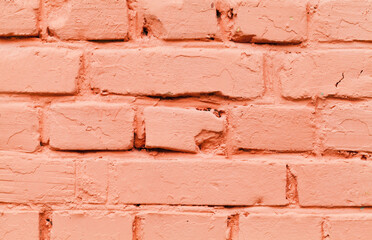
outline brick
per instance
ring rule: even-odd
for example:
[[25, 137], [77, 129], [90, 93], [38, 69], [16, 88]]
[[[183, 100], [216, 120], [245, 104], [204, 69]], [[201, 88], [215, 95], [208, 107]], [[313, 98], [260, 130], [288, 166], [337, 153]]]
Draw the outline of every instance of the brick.
[[106, 160], [100, 159], [88, 159], [76, 162], [76, 175], [77, 195], [83, 202], [94, 203], [105, 203], [107, 199], [108, 183], [108, 164]]
[[[188, 109], [165, 107], [149, 107], [144, 110], [146, 137], [146, 147], [151, 148], [161, 148], [179, 151], [192, 152], [196, 153], [199, 149], [197, 145], [198, 141], [208, 140], [208, 138], [220, 133], [224, 130], [224, 118], [219, 118], [209, 111], [199, 111], [195, 109]], [[197, 139], [204, 133], [211, 133], [209, 134], [205, 134], [205, 139]]]
[[231, 143], [235, 149], [255, 149], [266, 150], [289, 151], [307, 151], [312, 149], [314, 138], [314, 127], [312, 121], [313, 110], [307, 107], [271, 106], [252, 106], [242, 106], [232, 109], [230, 123], [230, 137]]
[[0, 212], [0, 239], [5, 240], [22, 240], [26, 239], [31, 240], [39, 240], [39, 213], [35, 211], [7, 211], [3, 212]]
[[325, 124], [324, 131], [324, 144], [327, 149], [338, 150], [363, 151], [372, 152], [372, 103], [367, 104], [331, 105], [323, 111], [323, 116]]
[[205, 159], [196, 161], [189, 159], [185, 161], [159, 160], [153, 161], [122, 161], [114, 162], [113, 171], [110, 175], [110, 180], [109, 201], [117, 203], [152, 204], [175, 204], [198, 205], [251, 205], [255, 204], [264, 205], [283, 205], [287, 203], [285, 196], [286, 175], [286, 170], [284, 165], [258, 162], [237, 162], [214, 160], [209, 161]]
[[93, 211], [95, 210], [87, 211], [77, 211], [57, 211], [53, 212], [52, 221], [53, 219], [53, 226], [51, 232], [51, 240], [62, 240], [67, 239], [71, 240], [90, 239], [113, 239], [117, 240], [126, 239], [132, 239], [132, 227], [133, 217], [126, 213], [115, 211], [115, 212]]
[[372, 186], [369, 181], [372, 177], [372, 167], [371, 163], [365, 162], [350, 162], [337, 162], [319, 163], [297, 164], [290, 166], [293, 173], [297, 176], [299, 201], [301, 206], [327, 206], [331, 207], [342, 206], [372, 206]]
[[263, 54], [256, 52], [247, 52], [236, 49], [211, 49], [177, 48], [155, 47], [157, 48], [133, 49], [120, 50], [116, 49], [109, 50], [105, 49], [93, 51], [87, 69], [88, 78], [91, 82], [91, 87], [118, 94], [123, 94], [161, 96], [169, 96], [192, 95], [199, 93], [216, 93], [231, 97], [244, 98], [254, 98], [262, 95], [264, 90], [262, 65], [263, 63]]
[[0, 87], [0, 93], [40, 93], [71, 94], [76, 92], [76, 80], [80, 66], [80, 60], [81, 52], [79, 51], [60, 48], [44, 47], [0, 47], [0, 72], [1, 76]]
[[126, 0], [108, 0], [104, 1], [98, 0], [87, 0], [83, 1], [79, 0], [60, 1], [50, 0], [45, 0], [46, 4], [46, 8], [48, 13], [47, 18], [48, 30], [52, 35], [65, 40], [106, 40], [123, 39], [127, 38], [128, 26], [128, 12]]
[[317, 3], [316, 10], [309, 25], [312, 38], [321, 41], [372, 41], [372, 27], [371, 23], [372, 15], [372, 4], [370, 0], [322, 0]]
[[144, 27], [146, 27], [149, 32], [157, 37], [170, 40], [177, 39], [206, 39], [216, 36], [218, 29], [215, 4], [213, 0], [193, 0], [171, 1], [167, 0], [163, 1], [145, 0], [141, 0], [138, 2], [144, 19]]
[[303, 99], [317, 96], [322, 97], [332, 96], [336, 97], [351, 98], [372, 97], [372, 51], [366, 50], [349, 49], [345, 50], [322, 50], [292, 54], [284, 54], [276, 62], [282, 64], [282, 69], [279, 73], [280, 80], [282, 87], [282, 96], [294, 99]]
[[75, 171], [73, 161], [65, 159], [61, 160], [54, 159], [52, 160], [44, 157], [23, 155], [11, 156], [2, 155], [0, 158], [0, 202], [17, 203], [58, 203], [69, 202], [73, 200], [75, 188]]
[[37, 16], [39, 8], [39, 0], [29, 0], [25, 1], [18, 0], [14, 1], [0, 1], [0, 36], [38, 36], [37, 21]]
[[367, 240], [371, 239], [372, 233], [372, 214], [341, 214], [339, 215], [334, 215], [329, 218], [329, 228], [328, 232], [330, 239], [335, 240], [353, 239], [354, 240]]
[[124, 150], [131, 149], [133, 145], [133, 128], [134, 112], [129, 105], [125, 104], [117, 103], [89, 102], [76, 102], [74, 103], [58, 103], [51, 106], [48, 116], [50, 128], [50, 146], [56, 149], [67, 150]]
[[225, 240], [227, 231], [227, 216], [219, 216], [208, 214], [164, 214], [150, 213], [144, 216], [143, 231], [143, 240], [161, 240], [165, 239], [170, 240], [176, 240], [180, 239], [187, 240]]
[[25, 152], [32, 152], [36, 150], [40, 144], [39, 123], [38, 114], [36, 110], [30, 106], [26, 104], [22, 103], [7, 103], [9, 104], [2, 103], [0, 106], [0, 150], [17, 150]]
[[322, 219], [313, 215], [289, 214], [276, 215], [266, 214], [251, 214], [247, 216], [239, 216], [239, 238], [244, 239], [267, 240], [278, 239], [295, 240], [299, 239], [304, 240], [308, 240], [321, 239], [321, 225]]
[[307, 24], [306, 1], [296, 0], [277, 0], [273, 1], [269, 0], [246, 0], [242, 1], [237, 1], [231, 6], [234, 24], [233, 31], [233, 39], [237, 41], [246, 42], [246, 41], [261, 42], [292, 42], [297, 43], [306, 39], [307, 31]]

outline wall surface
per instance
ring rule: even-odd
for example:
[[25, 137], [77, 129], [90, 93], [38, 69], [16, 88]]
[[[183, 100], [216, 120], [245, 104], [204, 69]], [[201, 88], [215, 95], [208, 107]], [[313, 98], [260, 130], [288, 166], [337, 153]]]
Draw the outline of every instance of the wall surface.
[[372, 0], [84, 0], [0, 0], [0, 240], [313, 240], [372, 240]]

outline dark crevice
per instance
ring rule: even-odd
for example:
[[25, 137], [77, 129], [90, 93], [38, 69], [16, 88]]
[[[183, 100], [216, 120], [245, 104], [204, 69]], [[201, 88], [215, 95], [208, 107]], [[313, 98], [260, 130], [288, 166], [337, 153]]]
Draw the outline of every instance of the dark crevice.
[[335, 86], [338, 87], [339, 83], [341, 83], [341, 82], [344, 78], [344, 73], [342, 73], [342, 75], [341, 79], [337, 82], [336, 82]]

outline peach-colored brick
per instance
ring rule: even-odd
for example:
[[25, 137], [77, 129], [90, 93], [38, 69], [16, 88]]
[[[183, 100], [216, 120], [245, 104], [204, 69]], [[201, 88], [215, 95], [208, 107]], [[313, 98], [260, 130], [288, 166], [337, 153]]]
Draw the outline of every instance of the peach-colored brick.
[[372, 152], [372, 101], [368, 104], [353, 104], [341, 105], [333, 104], [323, 111], [323, 115], [325, 124], [324, 135], [324, 141], [325, 147], [329, 149], [340, 150], [363, 151]]
[[154, 48], [119, 50], [108, 50], [106, 49], [94, 51], [89, 61], [87, 73], [92, 87], [113, 93], [123, 94], [144, 95], [164, 95], [168, 96], [189, 95], [197, 93], [212, 93], [216, 92], [231, 97], [254, 98], [260, 96], [263, 92], [264, 88], [263, 83], [263, 57], [261, 53], [232, 49], [223, 49], [175, 48], [158, 47]]
[[[198, 146], [196, 146], [197, 136], [203, 132], [221, 133], [224, 129], [224, 118], [219, 118], [209, 111], [199, 111], [195, 109], [188, 109], [165, 107], [149, 107], [144, 110], [146, 137], [146, 147], [151, 148], [161, 148], [180, 151], [193, 152], [198, 152]], [[206, 136], [207, 140], [210, 136]]]
[[5, 0], [0, 2], [0, 36], [38, 36], [37, 21], [37, 16], [39, 8], [40, 0], [17, 0], [9, 1]]
[[343, 240], [347, 239], [360, 240], [370, 240], [372, 235], [372, 214], [341, 214], [339, 215], [332, 215], [329, 219], [329, 228], [328, 232], [330, 239], [335, 240]]
[[232, 11], [234, 23], [233, 32], [233, 39], [238, 41], [269, 42], [300, 42], [306, 39], [307, 24], [306, 1], [298, 0], [241, 0], [232, 5]]
[[161, 240], [165, 239], [170, 240], [225, 240], [227, 231], [227, 216], [222, 216], [207, 214], [171, 214], [173, 213], [165, 214], [151, 213], [144, 216], [143, 233], [143, 240]]
[[110, 201], [124, 203], [165, 204], [210, 205], [251, 205], [255, 204], [268, 205], [281, 205], [286, 204], [285, 192], [286, 178], [286, 170], [284, 164], [271, 164], [259, 162], [236, 162], [215, 160], [209, 161], [205, 159], [198, 161], [187, 159], [184, 161], [161, 160], [151, 161], [121, 161], [115, 162], [113, 171], [110, 175]]
[[165, 0], [139, 0], [138, 4], [141, 8], [144, 19], [144, 27], [147, 27], [151, 34], [164, 39], [203, 39], [217, 36], [216, 35], [218, 30], [216, 12], [214, 0], [183, 0], [179, 1]]
[[39, 240], [39, 216], [38, 212], [34, 211], [0, 211], [0, 239], [3, 240]]
[[39, 123], [38, 114], [36, 110], [30, 106], [24, 103], [0, 103], [0, 150], [17, 150], [25, 152], [32, 152], [36, 150], [40, 144]]
[[50, 127], [50, 144], [53, 148], [65, 150], [126, 150], [132, 148], [133, 144], [133, 128], [134, 112], [129, 105], [120, 103], [86, 102], [77, 102], [73, 103], [57, 103], [52, 105], [48, 116]]
[[276, 61], [278, 65], [282, 65], [279, 74], [282, 87], [282, 93], [284, 97], [297, 99], [310, 98], [316, 96], [324, 97], [329, 96], [356, 98], [372, 96], [372, 51], [367, 50], [348, 49], [344, 50], [323, 50], [290, 54], [282, 54]]
[[54, 203], [69, 202], [73, 200], [75, 188], [75, 171], [73, 161], [66, 159], [49, 159], [45, 157], [24, 155], [8, 156], [4, 154], [0, 157], [0, 202], [17, 203], [33, 203], [31, 202]]
[[289, 151], [303, 151], [312, 150], [314, 138], [314, 127], [312, 121], [313, 110], [307, 107], [277, 106], [264, 106], [252, 105], [250, 106], [243, 106], [232, 109], [230, 123], [230, 135], [231, 143], [235, 149], [257, 149], [266, 150]]
[[303, 240], [321, 240], [321, 226], [322, 218], [316, 216], [299, 214], [285, 214], [281, 215], [273, 214], [251, 214], [247, 216], [240, 215], [239, 220], [239, 239], [269, 240], [277, 239], [296, 240], [300, 239]]
[[3, 45], [0, 49], [0, 73], [1, 77], [0, 86], [0, 92], [19, 93], [43, 93], [70, 94], [76, 92], [76, 80], [80, 66], [80, 60], [81, 52], [76, 50], [71, 50], [62, 48], [44, 47], [12, 47]]
[[117, 211], [113, 212], [97, 211], [91, 210], [93, 211], [55, 211], [52, 216], [53, 224], [51, 232], [51, 240], [63, 240], [67, 239], [71, 240], [92, 239], [111, 239], [115, 240], [128, 239], [128, 240], [132, 239], [132, 226], [133, 218], [128, 214]]
[[104, 1], [100, 0], [72, 0], [66, 1], [44, 0], [46, 3], [46, 7], [48, 15], [47, 19], [49, 32], [54, 36], [64, 39], [85, 40], [99, 40], [122, 39], [127, 38], [128, 26], [128, 20], [126, 0], [108, 0]]
[[372, 206], [372, 186], [370, 183], [372, 176], [372, 164], [368, 162], [342, 162], [338, 162], [318, 163], [296, 164], [290, 165], [292, 172], [297, 176], [299, 201], [301, 206], [328, 206], [332, 207], [339, 206]]
[[369, 0], [321, 0], [319, 1], [314, 1], [316, 9], [310, 24], [311, 34], [313, 39], [321, 41], [352, 41], [356, 40], [365, 41], [372, 41], [372, 2]]

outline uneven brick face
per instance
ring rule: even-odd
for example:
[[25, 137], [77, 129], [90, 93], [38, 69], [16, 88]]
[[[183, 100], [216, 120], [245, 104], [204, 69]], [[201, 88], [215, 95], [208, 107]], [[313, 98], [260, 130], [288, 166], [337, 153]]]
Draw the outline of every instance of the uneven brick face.
[[232, 109], [231, 113], [229, 138], [232, 144], [235, 149], [255, 149], [266, 150], [289, 151], [303, 151], [312, 150], [314, 138], [314, 127], [312, 122], [313, 114], [313, 110], [309, 108], [305, 107], [273, 106], [259, 106], [252, 105], [250, 106], [242, 106]]
[[372, 4], [370, 0], [320, 0], [319, 2], [315, 1], [317, 8], [314, 13], [310, 24], [311, 34], [313, 39], [321, 41], [365, 41], [372, 41]]
[[222, 216], [207, 214], [165, 214], [151, 213], [144, 216], [143, 235], [142, 240], [161, 240], [165, 239], [170, 240], [224, 240], [226, 239], [227, 225], [227, 216]]
[[128, 214], [117, 211], [114, 213], [110, 212], [98, 211], [55, 211], [52, 216], [53, 222], [53, 227], [51, 233], [51, 240], [62, 240], [67, 239], [71, 240], [90, 239], [132, 239], [132, 226], [133, 218]]
[[340, 215], [334, 215], [329, 218], [329, 233], [330, 239], [335, 240], [353, 239], [358, 240], [369, 240], [372, 235], [372, 214], [342, 214]]
[[126, 0], [108, 0], [104, 1], [98, 0], [72, 0], [66, 1], [44, 0], [46, 3], [46, 7], [48, 15], [47, 19], [48, 29], [51, 35], [55, 36], [62, 39], [89, 40], [98, 40], [123, 39], [127, 37], [128, 27], [128, 20]]
[[44, 157], [31, 156], [27, 155], [8, 156], [2, 155], [0, 158], [0, 202], [15, 203], [36, 203], [40, 202], [45, 203], [58, 203], [69, 202], [73, 200], [75, 188], [75, 171], [73, 161], [66, 159], [61, 160], [53, 159], [48, 159]]
[[70, 50], [61, 48], [43, 47], [9, 47], [2, 46], [0, 49], [0, 72], [1, 76], [0, 87], [0, 93], [8, 92], [9, 93], [42, 93], [71, 94], [76, 92], [76, 80], [80, 66], [80, 60], [81, 52], [77, 50]]
[[324, 131], [324, 142], [326, 149], [357, 151], [365, 151], [369, 152], [372, 151], [372, 103], [364, 103], [362, 104], [351, 104], [341, 105], [333, 104], [323, 111], [323, 115], [325, 124]]
[[263, 83], [263, 57], [261, 53], [257, 52], [251, 52], [234, 49], [218, 49], [172, 48], [159, 47], [154, 48], [119, 50], [98, 50], [93, 52], [90, 58], [88, 66], [87, 75], [91, 82], [91, 87], [118, 94], [149, 95], [175, 96], [184, 95], [193, 95], [197, 93], [219, 93], [226, 96], [245, 98], [254, 98], [260, 96], [263, 92], [264, 88]]
[[288, 98], [299, 99], [310, 98], [316, 96], [324, 97], [331, 96], [346, 98], [351, 98], [372, 97], [372, 51], [366, 50], [348, 49], [350, 50], [324, 50], [307, 52], [292, 54], [282, 54], [276, 59], [276, 63], [281, 69], [279, 76], [282, 87], [282, 95]]
[[299, 201], [301, 206], [327, 206], [331, 207], [340, 206], [372, 206], [372, 187], [369, 183], [372, 176], [372, 164], [368, 162], [351, 162], [307, 163], [309, 164], [297, 164], [291, 165], [292, 172], [297, 176]]
[[140, 0], [138, 1], [144, 20], [144, 25], [150, 33], [160, 38], [165, 39], [204, 39], [214, 37], [216, 36], [218, 30], [216, 12], [214, 0], [184, 0], [176, 1], [162, 0], [158, 1], [150, 0]]
[[39, 222], [39, 213], [35, 211], [6, 211], [4, 212], [0, 212], [0, 239], [5, 240], [25, 240], [23, 239], [32, 240], [39, 240], [39, 232], [38, 228]]
[[233, 40], [244, 42], [250, 41], [257, 42], [300, 42], [306, 39], [307, 24], [306, 1], [298, 0], [247, 0], [241, 1], [233, 1], [231, 14], [235, 14], [232, 18], [234, 22], [233, 31]]
[[40, 141], [38, 112], [31, 106], [27, 104], [23, 103], [7, 103], [9, 104], [2, 103], [0, 106], [0, 150], [12, 150], [26, 152], [32, 152], [36, 150], [40, 145]]
[[321, 239], [321, 226], [322, 218], [310, 215], [290, 214], [277, 215], [269, 214], [251, 214], [247, 216], [239, 216], [239, 239], [271, 240], [274, 239], [299, 240], [297, 239], [306, 240]]
[[50, 144], [53, 148], [65, 150], [126, 150], [132, 148], [133, 144], [133, 127], [134, 113], [130, 106], [126, 104], [118, 103], [86, 102], [77, 102], [73, 103], [61, 103], [53, 104], [50, 109], [48, 118], [50, 134]]
[[118, 203], [155, 204], [176, 204], [209, 205], [251, 205], [255, 204], [264, 205], [282, 205], [286, 204], [285, 193], [285, 186], [286, 182], [285, 178], [286, 170], [284, 165], [280, 164], [268, 164], [259, 162], [255, 163], [222, 161], [217, 160], [211, 161], [201, 160], [203, 161], [164, 161], [159, 160], [155, 161], [142, 161], [118, 162], [114, 163], [113, 171], [110, 175], [110, 202]]
[[149, 107], [144, 110], [146, 136], [146, 147], [151, 148], [161, 148], [179, 151], [194, 152], [200, 151], [197, 145], [197, 141], [207, 141], [209, 138], [215, 136], [206, 134], [205, 139], [197, 139], [203, 131], [206, 132], [218, 134], [224, 130], [224, 118], [219, 118], [209, 111], [199, 111], [195, 109], [169, 108], [170, 107]]
[[0, 1], [0, 36], [38, 36], [37, 21], [37, 15], [39, 8], [40, 0], [16, 0], [14, 1]]

